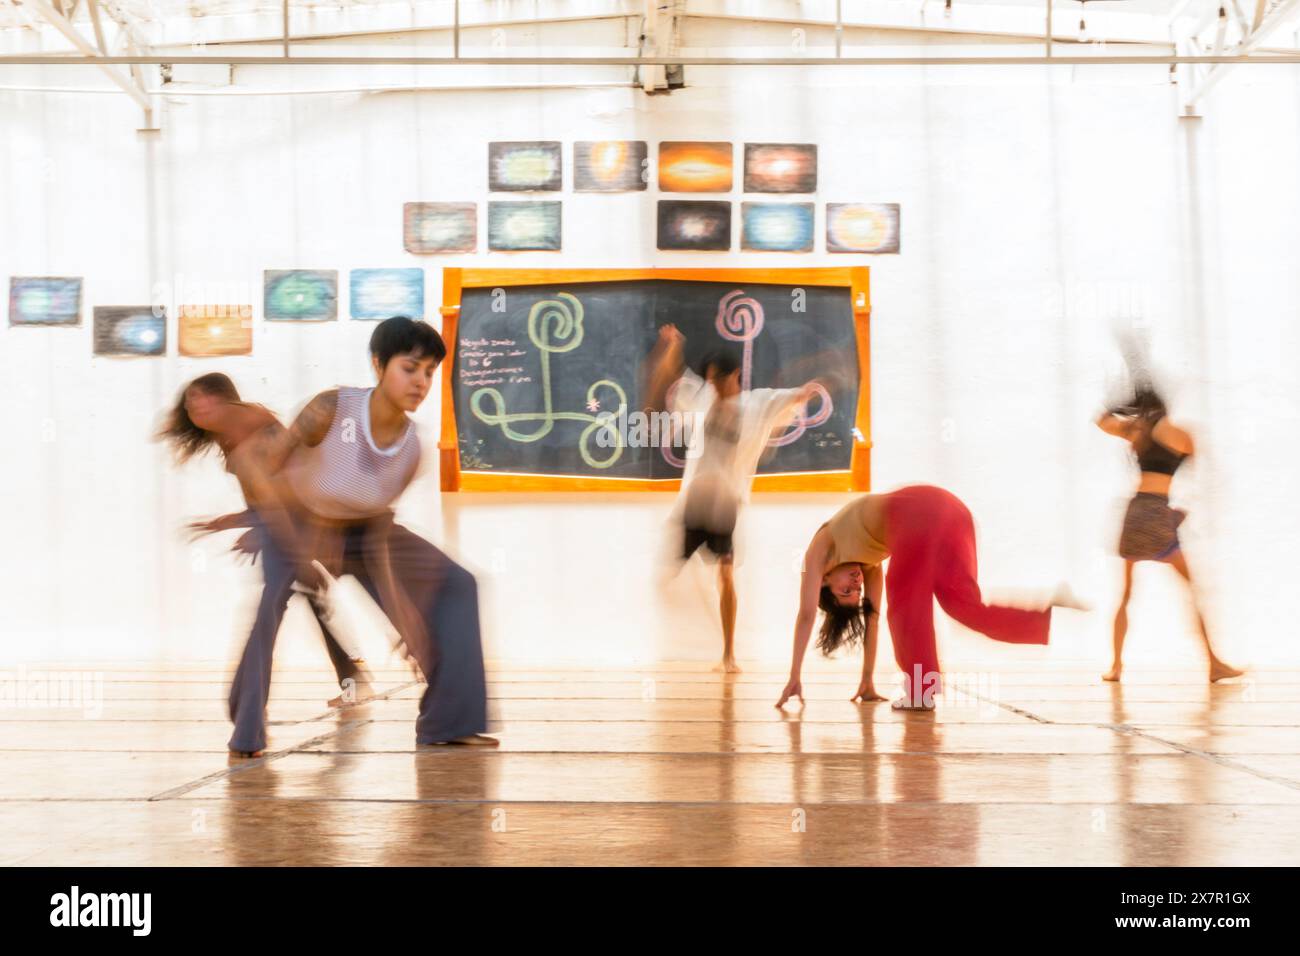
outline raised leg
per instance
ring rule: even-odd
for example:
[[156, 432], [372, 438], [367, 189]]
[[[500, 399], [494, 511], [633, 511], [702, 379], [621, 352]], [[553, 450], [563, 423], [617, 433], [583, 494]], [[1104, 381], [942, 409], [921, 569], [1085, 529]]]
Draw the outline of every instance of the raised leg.
[[1048, 644], [1051, 609], [1026, 609], [988, 604], [983, 601], [977, 577], [977, 557], [973, 523], [968, 511], [962, 506], [937, 528], [942, 556], [939, 562], [935, 593], [946, 613], [965, 626], [1000, 642], [1023, 644]]

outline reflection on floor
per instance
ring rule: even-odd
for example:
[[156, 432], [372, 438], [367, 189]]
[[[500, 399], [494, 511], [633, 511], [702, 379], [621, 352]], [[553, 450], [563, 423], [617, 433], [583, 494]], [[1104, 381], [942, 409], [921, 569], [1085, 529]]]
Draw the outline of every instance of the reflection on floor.
[[1207, 686], [1199, 672], [1135, 672], [1120, 686], [1103, 685], [1092, 671], [1018, 667], [991, 682], [954, 689], [935, 714], [895, 714], [886, 704], [852, 705], [853, 674], [805, 677], [806, 707], [774, 710], [784, 674], [759, 669], [726, 679], [698, 665], [663, 665], [643, 671], [491, 670], [489, 693], [501, 749], [415, 748], [413, 724], [420, 687], [398, 670], [382, 672], [383, 699], [332, 712], [323, 703], [332, 693], [326, 671], [278, 670], [271, 700], [271, 748], [261, 760], [231, 762], [226, 755], [225, 668], [219, 665], [110, 664], [88, 676], [80, 697], [28, 666], [28, 688], [0, 701], [2, 865], [874, 864], [1296, 865], [1300, 854], [1300, 671], [1261, 672], [1233, 685]]

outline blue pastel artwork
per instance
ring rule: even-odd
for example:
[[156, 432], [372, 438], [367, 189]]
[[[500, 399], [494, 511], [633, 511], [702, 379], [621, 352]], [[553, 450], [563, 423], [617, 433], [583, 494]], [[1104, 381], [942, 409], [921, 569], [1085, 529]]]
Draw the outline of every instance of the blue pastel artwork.
[[337, 302], [338, 272], [331, 270], [266, 270], [264, 276], [264, 317], [267, 321], [314, 322], [337, 320]]
[[65, 277], [16, 277], [11, 277], [9, 303], [9, 323], [13, 326], [76, 326], [80, 324], [82, 289], [82, 279]]
[[424, 271], [419, 268], [368, 268], [352, 270], [350, 274], [351, 315], [354, 320], [382, 320], [395, 316], [405, 316], [421, 320], [424, 315]]
[[166, 344], [166, 322], [164, 309], [146, 305], [142, 306], [115, 306], [95, 307], [93, 311], [93, 354], [104, 356], [160, 356], [165, 354]]
[[491, 251], [520, 251], [529, 250], [558, 251], [561, 247], [561, 203], [554, 201], [537, 201], [533, 202], [488, 202], [488, 246]]
[[778, 203], [744, 202], [742, 206], [742, 249], [760, 251], [812, 252], [814, 243], [814, 203]]

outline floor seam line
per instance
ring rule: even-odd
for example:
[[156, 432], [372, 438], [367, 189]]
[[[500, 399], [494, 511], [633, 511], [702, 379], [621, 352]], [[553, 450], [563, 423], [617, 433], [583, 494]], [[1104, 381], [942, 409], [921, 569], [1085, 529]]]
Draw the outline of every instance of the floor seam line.
[[[1128, 724], [1097, 722], [1090, 725], [1128, 736], [1138, 736], [1225, 768], [1248, 774], [1293, 790], [1300, 790], [1300, 783], [1246, 766], [1223, 756], [1204, 751], [1160, 737]], [[1058, 726], [1057, 722], [973, 692], [962, 690], [967, 695], [1046, 725]]]
[[[292, 747], [266, 754], [238, 766], [230, 767], [148, 797], [146, 803], [160, 802], [176, 798], [204, 786], [280, 759], [303, 748], [321, 743], [348, 730], [370, 723], [371, 719], [358, 719], [345, 722], [328, 733], [319, 735]], [[412, 680], [387, 692], [368, 697], [367, 701], [386, 699], [391, 694], [398, 693], [418, 684], [419, 680]], [[312, 719], [317, 721], [337, 711], [330, 710]]]
[[1223, 767], [1245, 773], [1296, 790], [1300, 790], [1300, 782], [1295, 781], [1252, 768], [1222, 755], [1200, 750], [1191, 746], [1168, 740], [1128, 724], [1099, 724], [1120, 733], [1141, 737], [1158, 743], [1189, 755], [1194, 756]]

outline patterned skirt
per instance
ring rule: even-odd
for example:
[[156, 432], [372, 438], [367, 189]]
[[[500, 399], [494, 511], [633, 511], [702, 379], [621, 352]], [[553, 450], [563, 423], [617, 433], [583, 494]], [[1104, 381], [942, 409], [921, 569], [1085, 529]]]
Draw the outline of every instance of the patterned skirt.
[[1139, 491], [1130, 502], [1126, 511], [1119, 546], [1119, 555], [1129, 561], [1148, 560], [1165, 560], [1180, 549], [1177, 529], [1185, 517], [1184, 512], [1171, 508], [1165, 495]]

